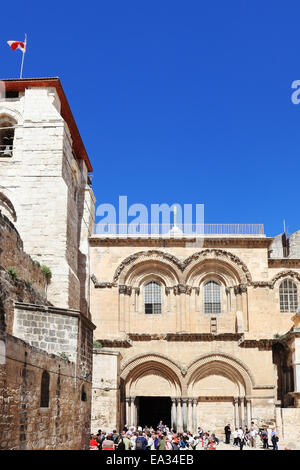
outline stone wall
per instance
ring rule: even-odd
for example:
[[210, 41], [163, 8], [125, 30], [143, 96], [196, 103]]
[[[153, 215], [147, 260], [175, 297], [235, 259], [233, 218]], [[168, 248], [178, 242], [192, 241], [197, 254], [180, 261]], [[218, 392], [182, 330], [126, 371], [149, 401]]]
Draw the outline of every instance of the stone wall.
[[79, 312], [73, 312], [46, 306], [25, 304], [23, 303], [15, 303], [14, 321], [13, 330], [13, 335], [27, 342], [33, 346], [57, 355], [64, 353], [69, 357], [72, 362], [77, 362], [77, 345], [79, 337]]
[[16, 279], [0, 267], [0, 331], [1, 329], [11, 334], [13, 330], [14, 314], [14, 300], [31, 304], [47, 305], [51, 305], [43, 295], [32, 286], [21, 279]]
[[294, 233], [290, 235], [289, 240], [289, 258], [294, 259], [300, 259], [300, 230], [299, 230]]
[[120, 395], [119, 388], [120, 382], [119, 373], [120, 355], [116, 352], [103, 349], [94, 351], [93, 364], [93, 385], [92, 398], [91, 427], [91, 431], [95, 432], [99, 429], [110, 431], [114, 429], [119, 429], [120, 413]]
[[300, 408], [281, 408], [282, 430], [282, 437], [285, 443], [285, 444], [292, 443], [294, 444], [293, 449], [297, 445], [299, 451], [300, 447], [299, 445], [300, 439]]
[[28, 254], [25, 253], [23, 249], [23, 243], [19, 234], [15, 227], [6, 216], [0, 213], [0, 265], [5, 269], [12, 266], [17, 272], [17, 276], [33, 286], [37, 290], [45, 295], [45, 277], [41, 269]]
[[[90, 429], [90, 411], [91, 383], [77, 376], [75, 364], [46, 353], [29, 345], [24, 342], [0, 331], [0, 449], [4, 450], [21, 449], [88, 449], [88, 441]], [[41, 384], [41, 377], [44, 370], [48, 371], [50, 375], [50, 395], [49, 408], [40, 408]], [[81, 387], [84, 386], [88, 401], [81, 401]]]

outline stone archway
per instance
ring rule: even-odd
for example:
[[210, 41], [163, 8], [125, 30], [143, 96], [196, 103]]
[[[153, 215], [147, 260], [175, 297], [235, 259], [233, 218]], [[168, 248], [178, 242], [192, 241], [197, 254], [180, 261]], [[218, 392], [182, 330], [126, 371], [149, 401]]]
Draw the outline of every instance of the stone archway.
[[[170, 426], [174, 424], [174, 409], [175, 397], [180, 397], [182, 392], [182, 385], [180, 375], [180, 368], [172, 361], [163, 356], [149, 354], [135, 358], [125, 365], [121, 374], [121, 378], [124, 382], [125, 400], [126, 406], [121, 420], [121, 424], [136, 425], [151, 425], [156, 426], [161, 419]], [[147, 412], [151, 406], [151, 413]]]
[[252, 384], [251, 375], [240, 362], [221, 354], [202, 356], [196, 360], [190, 365], [187, 375], [187, 395], [197, 402], [195, 407], [193, 419], [206, 430], [220, 434], [224, 429], [225, 425], [229, 423], [233, 426], [246, 425], [250, 425], [251, 414], [250, 407], [250, 403], [246, 396], [251, 394]]

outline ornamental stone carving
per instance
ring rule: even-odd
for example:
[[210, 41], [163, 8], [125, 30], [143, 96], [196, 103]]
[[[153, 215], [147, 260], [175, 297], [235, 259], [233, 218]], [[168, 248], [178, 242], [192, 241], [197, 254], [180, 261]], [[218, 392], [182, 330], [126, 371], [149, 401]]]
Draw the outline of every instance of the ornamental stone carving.
[[197, 264], [197, 263], [207, 259], [214, 259], [227, 262], [233, 265], [239, 272], [242, 278], [243, 284], [251, 283], [252, 280], [251, 275], [247, 267], [243, 261], [235, 255], [226, 251], [218, 249], [205, 249], [190, 256], [182, 262], [175, 256], [169, 253], [156, 250], [142, 251], [129, 256], [120, 264], [116, 270], [113, 278], [113, 282], [119, 281], [122, 273], [122, 278], [124, 278], [123, 270], [139, 260], [142, 261], [148, 261], [159, 260], [167, 263], [177, 271], [183, 273], [189, 265], [193, 263]]

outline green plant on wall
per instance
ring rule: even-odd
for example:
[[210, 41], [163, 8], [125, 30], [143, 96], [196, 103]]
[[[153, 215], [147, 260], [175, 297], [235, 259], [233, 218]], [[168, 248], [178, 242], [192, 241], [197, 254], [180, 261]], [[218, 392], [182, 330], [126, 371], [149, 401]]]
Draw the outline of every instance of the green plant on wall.
[[96, 349], [101, 349], [102, 347], [102, 345], [100, 341], [96, 340], [94, 340], [93, 343], [93, 348]]
[[70, 361], [70, 359], [68, 355], [64, 352], [60, 352], [62, 353], [58, 353], [58, 356], [62, 359], [68, 361]]
[[50, 268], [45, 265], [43, 265], [42, 264], [41, 269], [48, 283], [50, 282], [52, 276], [52, 272], [51, 272]]
[[47, 298], [47, 293], [48, 285], [50, 282], [52, 276], [52, 272], [51, 272], [50, 268], [45, 265], [40, 265], [41, 269], [45, 277], [45, 288], [46, 296]]
[[17, 270], [13, 267], [9, 267], [8, 266], [7, 271], [12, 277], [16, 279], [18, 278], [18, 274]]

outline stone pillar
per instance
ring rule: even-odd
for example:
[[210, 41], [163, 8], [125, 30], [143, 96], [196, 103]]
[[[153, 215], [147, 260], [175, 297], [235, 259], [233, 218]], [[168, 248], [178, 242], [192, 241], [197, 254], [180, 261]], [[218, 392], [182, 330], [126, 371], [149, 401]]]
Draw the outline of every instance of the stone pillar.
[[241, 425], [243, 429], [245, 425], [245, 412], [244, 401], [244, 397], [240, 397], [240, 402], [241, 418]]
[[136, 401], [140, 399], [138, 399], [136, 397], [135, 402], [135, 407], [134, 405], [135, 411], [135, 424], [137, 427], [140, 423], [138, 421], [139, 404], [139, 401], [138, 402]]
[[182, 415], [182, 411], [181, 398], [177, 398], [177, 432], [181, 432], [183, 427]]
[[193, 430], [195, 434], [197, 431], [197, 400], [195, 397], [193, 400]]
[[130, 423], [131, 425], [130, 421], [131, 417], [130, 410], [130, 398], [128, 397], [126, 397], [125, 401], [126, 405], [125, 416], [125, 425], [126, 423], [129, 427]]
[[188, 398], [187, 403], [187, 429], [192, 432], [193, 432], [193, 413], [192, 406], [193, 400], [192, 398]]
[[135, 411], [136, 413], [135, 407], [136, 409], [135, 404], [135, 397], [131, 397], [131, 424], [135, 426], [136, 425], [135, 418]]
[[176, 432], [177, 428], [177, 417], [176, 402], [176, 398], [171, 398], [172, 402], [171, 411], [171, 426]]
[[125, 300], [124, 289], [119, 288], [119, 331], [121, 332], [125, 332]]
[[186, 431], [187, 429], [187, 398], [182, 398], [182, 407], [183, 423], [183, 430]]
[[250, 399], [246, 397], [246, 422], [248, 429], [250, 429], [251, 419], [251, 403]]
[[276, 429], [280, 440], [281, 439], [283, 438], [283, 434], [281, 410], [281, 401], [276, 401], [275, 404], [275, 415]]
[[127, 397], [129, 398], [126, 398], [126, 403], [128, 399], [128, 406], [127, 404], [126, 409], [128, 409], [128, 415], [126, 415], [127, 424], [130, 426], [134, 423], [131, 422], [132, 418], [131, 409], [131, 397]]
[[234, 403], [234, 414], [235, 424], [235, 428], [238, 427], [239, 427], [239, 410], [238, 397], [234, 397], [233, 399]]

